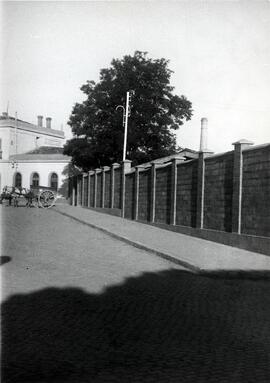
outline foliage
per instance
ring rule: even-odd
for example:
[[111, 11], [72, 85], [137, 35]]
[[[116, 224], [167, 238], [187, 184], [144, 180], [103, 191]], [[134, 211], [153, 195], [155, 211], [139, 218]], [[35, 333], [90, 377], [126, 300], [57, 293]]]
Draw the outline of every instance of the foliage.
[[93, 81], [88, 81], [81, 89], [87, 97], [84, 102], [75, 104], [69, 121], [74, 137], [65, 144], [64, 153], [72, 156], [74, 164], [81, 167], [85, 170], [92, 168], [108, 165], [114, 162], [121, 162], [123, 153], [123, 140], [124, 134], [122, 109], [115, 110], [118, 105], [125, 105], [127, 91], [133, 91], [130, 106], [130, 115], [128, 123], [127, 152], [127, 159], [133, 160], [133, 165], [152, 160], [176, 152], [176, 139], [174, 131], [182, 125], [184, 119], [188, 120], [192, 117], [191, 102], [184, 96], [172, 95], [173, 88], [170, 84], [170, 77], [172, 72], [168, 67], [168, 60], [163, 58], [154, 60], [147, 57], [147, 53], [136, 51], [133, 56], [124, 56], [121, 60], [113, 59], [110, 68], [100, 70], [100, 80], [97, 84]]

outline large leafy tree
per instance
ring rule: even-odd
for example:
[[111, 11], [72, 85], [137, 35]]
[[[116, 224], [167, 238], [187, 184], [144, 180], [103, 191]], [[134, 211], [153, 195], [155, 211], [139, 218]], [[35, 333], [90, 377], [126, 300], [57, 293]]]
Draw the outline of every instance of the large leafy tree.
[[177, 96], [172, 93], [174, 88], [170, 84], [170, 77], [172, 72], [168, 67], [168, 60], [163, 58], [155, 60], [147, 57], [147, 53], [136, 51], [133, 56], [125, 56], [121, 59], [113, 59], [110, 68], [100, 70], [100, 82], [89, 81], [81, 87], [87, 98], [84, 102], [75, 104], [69, 121], [74, 137], [65, 144], [64, 153], [72, 156], [74, 164], [86, 170], [97, 167], [108, 165], [122, 160], [124, 134], [122, 109], [115, 109], [119, 105], [125, 105], [127, 91], [133, 92], [130, 104], [127, 143], [127, 159], [132, 160], [134, 165], [171, 154], [176, 151], [176, 137], [174, 132], [182, 125], [184, 120], [189, 120], [192, 115], [191, 102], [184, 96]]

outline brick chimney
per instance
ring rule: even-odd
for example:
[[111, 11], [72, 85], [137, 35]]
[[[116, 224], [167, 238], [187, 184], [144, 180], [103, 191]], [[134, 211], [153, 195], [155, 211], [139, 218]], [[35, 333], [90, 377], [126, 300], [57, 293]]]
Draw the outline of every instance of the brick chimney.
[[51, 124], [52, 118], [48, 117], [46, 119], [46, 128], [51, 129]]
[[207, 118], [202, 118], [201, 121], [201, 129], [200, 146], [200, 152], [205, 151], [203, 150], [207, 149], [207, 134], [208, 122]]
[[43, 126], [43, 116], [39, 115], [38, 117], [37, 115], [38, 122], [37, 126], [38, 124], [38, 127], [42, 128]]

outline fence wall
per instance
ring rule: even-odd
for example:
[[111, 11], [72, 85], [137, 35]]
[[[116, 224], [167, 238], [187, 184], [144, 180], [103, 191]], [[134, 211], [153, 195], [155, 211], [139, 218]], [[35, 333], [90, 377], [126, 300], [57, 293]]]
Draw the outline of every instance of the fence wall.
[[241, 231], [246, 234], [264, 236], [270, 237], [270, 153], [269, 146], [265, 146], [257, 149], [249, 150], [243, 152], [243, 161], [242, 204]]
[[130, 161], [125, 161], [122, 165], [116, 164], [82, 174], [70, 180], [70, 197], [72, 205], [81, 205], [85, 207], [113, 209], [125, 218], [177, 227], [195, 228], [199, 230], [204, 230], [253, 236], [270, 237], [270, 144], [252, 147], [250, 142], [243, 140], [234, 144], [234, 150], [226, 153], [215, 155], [205, 152], [200, 152], [198, 159], [187, 161], [176, 156], [168, 163], [163, 164], [153, 163], [146, 166], [140, 165], [133, 169], [130, 168]]
[[193, 161], [184, 162], [180, 165], [177, 165], [177, 183], [176, 206], [176, 225], [180, 225], [192, 227], [196, 226], [197, 199], [198, 168], [198, 161], [193, 160]]
[[205, 161], [205, 178], [204, 201], [204, 227], [210, 229], [225, 231], [231, 231], [232, 227], [232, 208], [233, 186], [233, 153], [227, 153], [229, 154], [207, 158]]

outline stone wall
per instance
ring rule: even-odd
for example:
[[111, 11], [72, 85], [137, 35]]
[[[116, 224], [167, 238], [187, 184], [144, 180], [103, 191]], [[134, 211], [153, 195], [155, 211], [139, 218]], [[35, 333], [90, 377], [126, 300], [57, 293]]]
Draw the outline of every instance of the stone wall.
[[97, 174], [96, 179], [97, 184], [96, 191], [96, 207], [102, 207], [102, 174], [101, 172]]
[[270, 238], [270, 154], [269, 145], [256, 149], [243, 151], [243, 170], [242, 193], [241, 232], [252, 235], [266, 236]]
[[235, 143], [235, 150], [226, 153], [215, 155], [208, 152], [200, 152], [198, 159], [187, 161], [177, 156], [167, 163], [157, 163], [142, 165], [130, 170], [130, 161], [126, 161], [122, 165], [113, 164], [111, 168], [107, 167], [78, 176], [71, 181], [70, 197], [72, 205], [82, 205], [86, 207], [103, 208], [110, 209], [125, 218], [148, 222], [178, 228], [193, 228], [199, 230], [223, 233], [234, 233], [234, 243], [236, 234], [270, 238], [270, 144], [253, 147], [246, 139]]
[[161, 223], [165, 223], [170, 224], [171, 195], [171, 166], [166, 166], [161, 168], [157, 168], [156, 173], [156, 180], [155, 213], [155, 222]]
[[228, 152], [226, 155], [215, 156], [205, 159], [205, 178], [204, 201], [204, 228], [231, 232], [232, 226], [232, 207], [233, 185], [233, 153]]
[[198, 164], [198, 160], [190, 160], [192, 161], [183, 162], [177, 166], [177, 183], [176, 206], [176, 225], [180, 225], [194, 227], [196, 226], [196, 216], [197, 194], [197, 182]]
[[121, 169], [119, 168], [117, 168], [114, 173], [114, 208], [116, 208], [120, 209], [121, 207]]
[[109, 171], [108, 170], [105, 174], [105, 186], [104, 203], [104, 207], [106, 208], [110, 208], [111, 196], [111, 172]]
[[152, 170], [149, 169], [139, 172], [138, 205], [138, 219], [144, 221], [150, 221], [150, 209], [151, 187], [151, 171]]
[[125, 188], [125, 218], [134, 219], [135, 211], [134, 212], [135, 203], [134, 205], [135, 197], [135, 172], [131, 173], [126, 175], [125, 183], [126, 181]]

